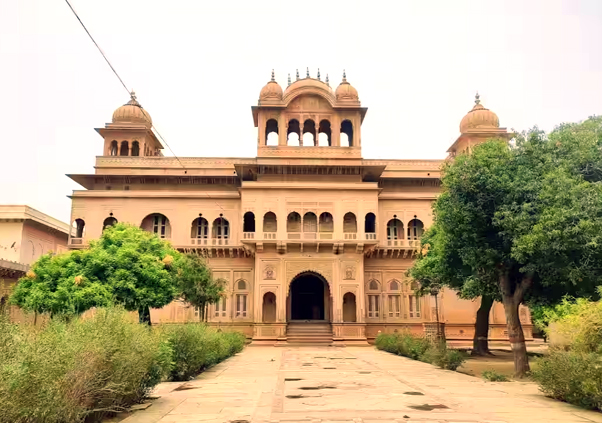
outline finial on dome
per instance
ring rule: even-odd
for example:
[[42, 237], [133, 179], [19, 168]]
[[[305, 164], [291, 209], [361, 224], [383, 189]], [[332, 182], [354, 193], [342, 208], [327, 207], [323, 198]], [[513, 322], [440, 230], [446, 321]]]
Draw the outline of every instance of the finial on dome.
[[296, 71], [296, 80], [299, 80], [300, 78], [299, 74], [299, 70], [297, 68]]
[[318, 67], [317, 74], [317, 79], [320, 80], [321, 80], [320, 77], [320, 71]]
[[307, 66], [306, 74], [306, 78], [310, 78], [309, 68]]
[[480, 96], [477, 90], [475, 97], [475, 105], [479, 105], [480, 103]]
[[292, 85], [291, 84], [291, 77], [289, 72], [288, 77], [288, 79], [287, 83], [288, 81], [288, 86]]
[[346, 72], [347, 71], [343, 70], [343, 77], [342, 82], [347, 82], [346, 76]]
[[275, 76], [274, 69], [272, 69], [271, 76], [271, 81], [275, 81]]
[[329, 86], [329, 77], [327, 73], [326, 78], [326, 80], [325, 81], [328, 86]]
[[130, 100], [127, 104], [138, 106], [140, 106], [140, 105], [137, 100], [137, 97], [134, 90], [133, 89], [130, 93]]

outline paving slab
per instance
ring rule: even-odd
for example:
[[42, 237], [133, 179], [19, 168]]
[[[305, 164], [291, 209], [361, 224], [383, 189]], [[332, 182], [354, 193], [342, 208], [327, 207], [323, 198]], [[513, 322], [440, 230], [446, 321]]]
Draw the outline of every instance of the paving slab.
[[492, 383], [456, 372], [442, 370], [430, 365], [365, 347], [288, 347], [250, 346], [240, 353], [186, 383], [184, 390], [175, 390], [183, 384], [162, 384], [155, 390], [161, 397], [145, 410], [136, 411], [122, 423], [234, 422], [265, 423], [301, 422], [322, 423], [330, 422], [373, 423], [435, 423], [484, 423], [593, 422], [602, 423], [602, 414], [585, 410], [544, 397], [533, 383], [514, 382], [506, 383]]

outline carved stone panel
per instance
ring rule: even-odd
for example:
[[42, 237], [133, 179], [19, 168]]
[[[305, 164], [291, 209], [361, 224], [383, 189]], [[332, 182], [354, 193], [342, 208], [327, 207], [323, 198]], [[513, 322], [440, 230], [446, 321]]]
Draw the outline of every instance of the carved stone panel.
[[333, 269], [333, 260], [325, 261], [311, 260], [313, 261], [292, 261], [286, 262], [286, 273], [287, 295], [290, 287], [290, 281], [298, 275], [304, 272], [314, 272], [324, 277], [331, 287], [331, 293], [332, 291]]

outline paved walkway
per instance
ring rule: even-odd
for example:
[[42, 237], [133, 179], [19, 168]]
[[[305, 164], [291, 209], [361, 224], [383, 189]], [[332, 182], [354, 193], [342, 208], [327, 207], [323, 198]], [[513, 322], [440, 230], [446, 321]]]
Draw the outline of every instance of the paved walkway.
[[441, 370], [433, 366], [382, 352], [370, 347], [311, 347], [285, 348], [250, 346], [241, 353], [206, 372], [190, 383], [163, 383], [159, 388], [160, 397], [148, 409], [136, 412], [122, 423], [212, 422], [340, 422], [360, 423], [393, 422], [485, 422], [491, 423], [516, 422], [602, 422], [602, 414], [584, 410], [543, 397], [533, 383], [492, 383], [455, 372]]

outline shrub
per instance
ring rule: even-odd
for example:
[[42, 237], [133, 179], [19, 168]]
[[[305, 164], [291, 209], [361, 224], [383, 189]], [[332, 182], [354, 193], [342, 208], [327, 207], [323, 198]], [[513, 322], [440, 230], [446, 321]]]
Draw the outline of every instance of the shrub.
[[602, 410], [602, 357], [596, 353], [586, 353], [575, 351], [565, 351], [556, 348], [547, 356], [538, 360], [532, 372], [532, 376], [538, 383], [543, 393], [548, 396], [587, 408]]
[[245, 336], [238, 332], [219, 332], [203, 324], [194, 323], [164, 326], [163, 331], [173, 349], [173, 367], [170, 374], [171, 380], [178, 381], [188, 380], [195, 376], [203, 370], [222, 361], [243, 349], [245, 341]]
[[0, 370], [0, 422], [38, 422], [47, 423], [91, 421], [108, 413], [121, 410], [143, 399], [148, 393], [170, 370], [172, 353], [170, 345], [161, 337], [160, 333], [132, 320], [128, 313], [120, 309], [99, 309], [92, 317], [85, 319], [75, 319], [69, 322], [54, 319], [41, 329], [25, 325], [0, 324], [0, 356], [3, 360]]
[[455, 370], [465, 361], [465, 356], [462, 352], [452, 349], [448, 349], [444, 343], [433, 344], [424, 337], [414, 335], [409, 332], [389, 334], [380, 333], [375, 340], [375, 344], [378, 349], [417, 360], [436, 365], [444, 369]]
[[491, 382], [505, 382], [510, 381], [508, 377], [493, 370], [485, 370], [487, 371], [483, 371], [481, 375], [483, 379], [484, 379]]

